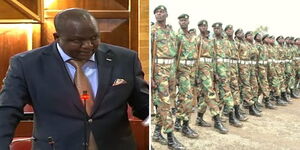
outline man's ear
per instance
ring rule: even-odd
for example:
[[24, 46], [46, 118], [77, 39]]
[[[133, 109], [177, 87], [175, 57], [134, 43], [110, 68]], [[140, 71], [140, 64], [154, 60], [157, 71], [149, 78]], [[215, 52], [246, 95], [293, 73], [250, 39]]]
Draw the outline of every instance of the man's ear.
[[55, 33], [53, 33], [54, 40], [57, 42], [59, 42], [59, 35], [56, 31]]

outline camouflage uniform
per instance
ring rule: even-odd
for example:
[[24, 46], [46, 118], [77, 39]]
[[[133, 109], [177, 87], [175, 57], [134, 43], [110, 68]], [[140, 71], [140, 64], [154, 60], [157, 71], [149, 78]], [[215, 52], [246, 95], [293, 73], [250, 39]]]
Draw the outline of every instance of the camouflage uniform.
[[299, 79], [300, 75], [300, 47], [298, 47], [296, 52], [295, 55], [294, 61], [295, 63], [295, 68], [296, 80], [295, 89], [297, 85], [297, 82], [298, 84], [300, 77]]
[[231, 52], [231, 61], [232, 61], [230, 65], [230, 84], [231, 92], [233, 97], [234, 103], [234, 105], [240, 105], [241, 101], [240, 95], [239, 82], [238, 73], [239, 73], [238, 69], [238, 65], [239, 57], [237, 46], [234, 40], [226, 39], [225, 44], [226, 45], [228, 46]]
[[291, 46], [293, 45], [288, 45], [286, 51], [287, 51], [286, 55], [287, 53], [286, 58], [290, 61], [286, 63], [286, 68], [285, 72], [287, 79], [286, 77], [287, 81], [286, 79], [287, 92], [292, 92], [288, 90], [293, 90], [295, 85], [295, 71], [293, 67], [294, 65], [292, 60], [294, 59], [294, 56], [296, 52], [295, 47]]
[[267, 72], [268, 56], [268, 52], [266, 48], [260, 43], [257, 43], [256, 41], [255, 45], [258, 51], [259, 51], [258, 60], [258, 77], [259, 93], [264, 95], [262, 96], [265, 98], [269, 97], [270, 93], [270, 90], [268, 80]]
[[259, 97], [258, 92], [259, 92], [257, 74], [257, 60], [259, 53], [258, 55], [258, 51], [255, 45], [251, 43], [248, 42], [247, 45], [248, 45], [248, 49], [250, 52], [250, 57], [251, 63], [249, 69], [250, 67], [250, 83], [252, 90], [253, 101], [256, 102], [258, 102], [258, 95]]
[[171, 107], [170, 92], [169, 88], [171, 80], [175, 78], [170, 75], [176, 75], [172, 72], [175, 67], [171, 67], [174, 65], [177, 52], [176, 45], [176, 36], [174, 32], [171, 27], [167, 25], [166, 28], [161, 28], [158, 24], [154, 24], [151, 28], [152, 43], [155, 39], [156, 47], [156, 55], [153, 57], [155, 62], [155, 68], [153, 77], [157, 88], [155, 88], [153, 93], [156, 94], [157, 99], [154, 99], [154, 103], [157, 107], [156, 124], [164, 127], [165, 133], [173, 132], [173, 123], [171, 111]]
[[227, 109], [230, 111], [233, 110], [234, 103], [230, 87], [230, 70], [228, 69], [230, 66], [230, 60], [231, 52], [228, 46], [229, 45], [226, 45], [225, 39], [212, 39], [209, 44], [211, 49], [215, 52], [216, 66], [215, 65], [216, 79], [216, 88], [217, 88], [221, 104], [225, 104]]
[[280, 81], [278, 71], [277, 71], [279, 66], [276, 64], [275, 60], [277, 60], [278, 56], [278, 54], [276, 50], [273, 46], [265, 44], [264, 46], [268, 51], [269, 60], [268, 61], [268, 71], [269, 83], [272, 93], [273, 91], [273, 96], [278, 97], [276, 96], [280, 97], [281, 93], [280, 92]]
[[178, 69], [176, 74], [178, 81], [179, 86], [178, 87], [178, 103], [177, 107], [178, 110], [176, 114], [176, 118], [180, 118], [180, 120], [189, 120], [192, 112], [193, 106], [192, 104], [194, 96], [195, 74], [195, 65], [197, 57], [198, 51], [197, 46], [198, 40], [197, 42], [197, 37], [190, 34], [186, 34], [180, 29], [177, 36], [178, 44], [179, 42], [181, 46], [181, 53], [179, 54], [178, 65]]
[[209, 44], [210, 40], [199, 36], [199, 40], [200, 46], [199, 50], [201, 51], [198, 66], [196, 77], [198, 86], [198, 91], [199, 95], [198, 110], [199, 113], [205, 113], [207, 106], [209, 107], [211, 115], [214, 116], [219, 114], [219, 110], [218, 103], [219, 101], [216, 92], [214, 88], [214, 65], [213, 61], [214, 53], [213, 49], [210, 48], [208, 44]]
[[287, 79], [285, 75], [285, 68], [286, 52], [284, 47], [278, 44], [277, 46], [276, 44], [276, 47], [278, 55], [278, 60], [276, 60], [280, 62], [277, 62], [278, 70], [277, 69], [278, 74], [279, 86], [281, 92], [286, 92], [287, 87], [285, 83], [285, 82]]
[[239, 66], [240, 87], [241, 89], [241, 97], [243, 101], [247, 102], [248, 105], [252, 105], [254, 104], [252, 90], [250, 81], [251, 73], [251, 68], [249, 63], [251, 62], [250, 59], [250, 52], [245, 41], [237, 40], [238, 49], [239, 53], [240, 59], [241, 60], [238, 66]]

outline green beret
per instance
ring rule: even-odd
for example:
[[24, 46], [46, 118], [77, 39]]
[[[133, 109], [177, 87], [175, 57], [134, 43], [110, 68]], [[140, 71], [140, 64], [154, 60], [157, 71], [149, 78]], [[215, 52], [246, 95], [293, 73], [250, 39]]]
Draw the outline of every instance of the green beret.
[[213, 28], [220, 27], [222, 28], [222, 23], [221, 22], [217, 22], [212, 25]]
[[296, 41], [300, 40], [300, 38], [297, 38], [293, 41], [297, 42]]
[[246, 38], [248, 34], [252, 34], [253, 36], [253, 32], [251, 31], [247, 31], [249, 32], [246, 32], [245, 36]]
[[269, 37], [269, 38], [274, 39], [276, 38], [272, 35], [270, 36]]
[[154, 14], [155, 14], [157, 10], [161, 9], [166, 11], [167, 13], [167, 9], [164, 5], [161, 5], [157, 6], [154, 10]]
[[277, 42], [279, 39], [284, 39], [284, 37], [280, 35], [280, 37], [279, 35], [276, 39]]
[[185, 19], [189, 19], [189, 15], [185, 14], [180, 14], [182, 15], [178, 16], [178, 19], [185, 18]]
[[255, 40], [257, 36], [262, 34], [258, 33], [256, 33], [254, 37]]
[[234, 27], [231, 25], [227, 25], [224, 30], [226, 31], [227, 29], [232, 28]]
[[286, 37], [285, 40], [287, 40], [291, 37]]
[[294, 40], [294, 37], [290, 37], [290, 40]]
[[268, 37], [270, 36], [267, 34], [263, 36], [262, 39], [263, 40]]
[[198, 26], [203, 25], [208, 25], [208, 22], [206, 20], [202, 20], [198, 22]]
[[235, 35], [237, 35], [238, 32], [242, 32], [244, 31], [240, 28], [235, 31]]

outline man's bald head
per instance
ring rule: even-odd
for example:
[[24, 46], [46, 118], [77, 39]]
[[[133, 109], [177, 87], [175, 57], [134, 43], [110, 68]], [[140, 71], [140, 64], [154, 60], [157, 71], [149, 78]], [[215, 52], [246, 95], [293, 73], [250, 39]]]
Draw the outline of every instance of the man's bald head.
[[69, 28], [71, 24], [85, 24], [91, 27], [96, 27], [98, 31], [98, 28], [96, 20], [87, 10], [76, 8], [71, 8], [62, 11], [57, 14], [54, 19], [54, 25], [57, 33], [61, 34], [62, 33], [68, 28]]

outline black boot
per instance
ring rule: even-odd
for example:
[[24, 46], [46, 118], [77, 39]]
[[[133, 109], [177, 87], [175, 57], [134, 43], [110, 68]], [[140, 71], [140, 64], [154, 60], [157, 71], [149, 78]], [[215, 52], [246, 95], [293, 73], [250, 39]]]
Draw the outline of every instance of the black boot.
[[261, 117], [261, 113], [259, 112], [255, 109], [255, 105], [254, 104], [250, 106], [249, 109], [249, 114], [254, 116]]
[[152, 141], [157, 142], [158, 142], [163, 145], [167, 145], [167, 140], [162, 136], [161, 132], [162, 126], [158, 125], [156, 125], [155, 128], [152, 138]]
[[258, 112], [262, 112], [262, 111], [259, 107], [257, 103], [259, 102], [255, 102], [254, 105], [254, 110], [255, 108]]
[[174, 126], [175, 131], [181, 131], [182, 128], [181, 121], [179, 118], [176, 118]]
[[201, 113], [199, 111], [196, 119], [196, 125], [204, 127], [211, 127], [211, 124], [207, 123], [204, 119], [203, 121], [203, 117], [204, 113]]
[[291, 89], [290, 88], [291, 93], [291, 97], [296, 99], [300, 98], [300, 96], [295, 93], [295, 90]]
[[189, 121], [183, 121], [182, 131], [181, 129], [182, 133], [182, 135], [187, 137], [190, 138], [198, 138], [199, 137], [198, 133], [191, 129], [189, 125]]
[[174, 132], [169, 132], [171, 133], [167, 133], [168, 144], [168, 148], [172, 150], [184, 150], [186, 149], [184, 145], [179, 142], [175, 137], [173, 133]]
[[270, 102], [269, 97], [265, 97], [264, 99], [265, 107], [269, 109], [275, 109], [276, 107]]
[[292, 103], [292, 100], [288, 98], [287, 93], [288, 92], [282, 92], [281, 95], [282, 100], [288, 103]]
[[245, 115], [240, 112], [240, 108], [239, 105], [234, 105], [234, 110], [236, 118], [241, 121], [245, 121], [249, 119], [245, 116]]
[[224, 126], [222, 123], [219, 115], [217, 115], [213, 116], [213, 118], [215, 123], [214, 124], [214, 128], [218, 130], [219, 133], [223, 134], [227, 134], [228, 132], [228, 131]]
[[280, 96], [276, 96], [275, 99], [276, 97], [276, 105], [281, 106], [286, 106], [287, 104], [285, 101], [281, 100]]
[[243, 126], [241, 122], [235, 117], [235, 114], [233, 110], [229, 112], [229, 122], [232, 126], [237, 127], [242, 127]]

